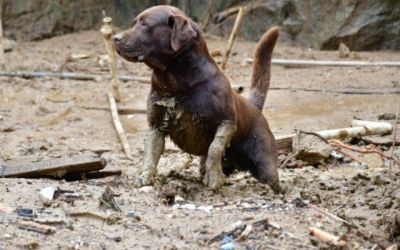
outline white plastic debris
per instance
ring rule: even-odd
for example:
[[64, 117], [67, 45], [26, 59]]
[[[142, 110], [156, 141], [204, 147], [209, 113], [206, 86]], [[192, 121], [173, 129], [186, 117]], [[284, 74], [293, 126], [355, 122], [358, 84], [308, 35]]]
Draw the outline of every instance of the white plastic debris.
[[40, 190], [39, 195], [39, 197], [41, 201], [45, 206], [49, 206], [51, 203], [54, 197], [54, 194], [56, 190], [54, 187], [47, 187]]

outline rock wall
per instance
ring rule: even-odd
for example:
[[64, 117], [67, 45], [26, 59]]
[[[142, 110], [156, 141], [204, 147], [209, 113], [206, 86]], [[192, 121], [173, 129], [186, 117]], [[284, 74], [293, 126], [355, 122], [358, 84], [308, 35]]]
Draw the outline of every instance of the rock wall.
[[[241, 36], [253, 40], [258, 39], [268, 26], [279, 25], [281, 29], [281, 36], [280, 41], [284, 41], [296, 45], [321, 49], [337, 49], [340, 43], [343, 42], [352, 50], [378, 50], [382, 49], [395, 50], [400, 50], [400, 0], [394, 0], [284, 0], [265, 0], [261, 1], [252, 1], [248, 2], [251, 7], [246, 16], [241, 31]], [[219, 29], [218, 34], [224, 35], [228, 34], [230, 28], [233, 24], [235, 18], [230, 18]]]
[[[241, 37], [252, 40], [257, 40], [266, 29], [273, 25], [278, 25], [282, 28], [280, 41], [302, 46], [323, 49], [337, 49], [340, 42], [344, 42], [353, 50], [377, 50], [381, 49], [400, 50], [400, 0], [263, 0], [251, 1], [229, 0], [212, 1], [212, 9], [215, 13], [229, 7], [241, 4], [249, 4], [257, 7], [250, 9], [245, 17], [241, 31]], [[157, 4], [164, 4], [168, 2], [181, 8], [192, 17], [195, 21], [202, 22], [208, 13], [208, 0], [116, 0], [112, 1], [106, 0], [5, 0], [2, 13], [5, 36], [18, 40], [37, 40], [61, 34], [100, 27], [103, 10], [114, 19], [114, 25], [124, 28], [128, 26], [132, 17], [147, 7]], [[233, 24], [235, 17], [231, 17], [218, 27], [210, 26], [210, 30], [219, 35], [228, 36]]]

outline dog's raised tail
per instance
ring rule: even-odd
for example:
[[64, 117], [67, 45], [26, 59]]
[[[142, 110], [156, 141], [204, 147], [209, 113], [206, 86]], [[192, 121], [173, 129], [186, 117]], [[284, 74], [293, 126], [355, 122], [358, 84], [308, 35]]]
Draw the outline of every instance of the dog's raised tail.
[[279, 34], [279, 31], [277, 27], [273, 27], [264, 34], [257, 45], [256, 48], [253, 61], [253, 70], [252, 74], [250, 94], [249, 99], [258, 109], [262, 110], [265, 102], [268, 89], [270, 84], [271, 64], [272, 53]]

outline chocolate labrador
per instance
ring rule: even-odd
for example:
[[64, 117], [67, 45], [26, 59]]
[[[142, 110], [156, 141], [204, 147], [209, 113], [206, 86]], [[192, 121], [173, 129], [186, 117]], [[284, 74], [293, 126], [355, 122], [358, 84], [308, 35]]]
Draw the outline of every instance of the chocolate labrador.
[[153, 70], [150, 93], [148, 97], [147, 110], [149, 130], [146, 134], [144, 164], [135, 182], [139, 186], [152, 184], [157, 173], [157, 164], [164, 149], [165, 137], [168, 136], [184, 151], [191, 154], [201, 156], [201, 170], [204, 184], [213, 189], [218, 189], [224, 182], [225, 176], [237, 171], [248, 171], [262, 183], [268, 183], [274, 191], [279, 191], [279, 180], [277, 168], [277, 151], [275, 139], [261, 111], [265, 101], [270, 79], [270, 65], [272, 52], [278, 36], [278, 28], [273, 28], [263, 35], [255, 50], [250, 96], [247, 100], [233, 91], [227, 78], [210, 55], [206, 44], [199, 27], [179, 9], [171, 6], [155, 6], [142, 12], [134, 19], [132, 28], [114, 36], [113, 40], [117, 53], [130, 62], [143, 62]]

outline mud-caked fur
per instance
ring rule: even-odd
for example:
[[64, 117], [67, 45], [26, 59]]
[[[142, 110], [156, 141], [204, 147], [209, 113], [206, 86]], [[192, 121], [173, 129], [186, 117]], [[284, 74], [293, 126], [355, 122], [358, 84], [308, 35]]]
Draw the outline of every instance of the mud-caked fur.
[[197, 25], [180, 10], [170, 6], [155, 6], [144, 11], [135, 18], [132, 28], [114, 36], [114, 44], [118, 54], [130, 62], [143, 62], [153, 70], [151, 87], [147, 108], [148, 121], [150, 129], [146, 135], [144, 165], [135, 181], [138, 186], [152, 184], [157, 173], [157, 165], [164, 148], [164, 139], [167, 135], [183, 150], [191, 154], [201, 156], [201, 171], [204, 175], [203, 182], [211, 188], [218, 189], [224, 182], [225, 176], [236, 171], [248, 171], [262, 183], [268, 183], [274, 191], [279, 191], [279, 180], [277, 168], [277, 150], [275, 140], [262, 111], [270, 81], [270, 69], [271, 55], [278, 36], [278, 28], [271, 28], [261, 39], [255, 52], [250, 96], [248, 100], [233, 91], [227, 78], [209, 54], [207, 46]]

